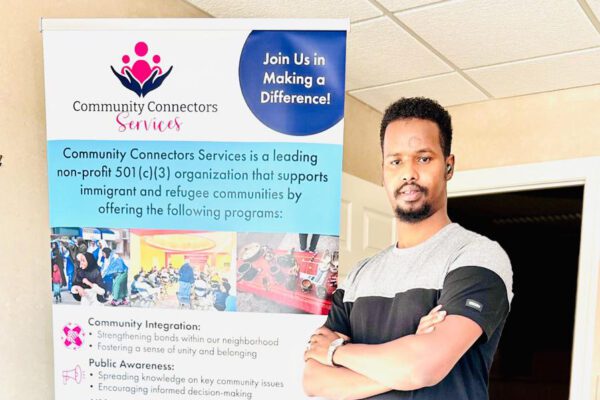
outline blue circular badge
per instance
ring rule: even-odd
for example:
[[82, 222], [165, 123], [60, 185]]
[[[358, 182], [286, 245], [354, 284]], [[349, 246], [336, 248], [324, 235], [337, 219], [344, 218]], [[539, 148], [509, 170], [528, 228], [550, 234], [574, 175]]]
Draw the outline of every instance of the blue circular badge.
[[323, 131], [333, 126], [342, 119], [344, 106], [345, 58], [346, 31], [253, 31], [247, 39], [241, 53], [239, 68], [239, 77], [242, 94], [250, 110], [261, 122], [270, 128], [281, 133], [298, 136], [312, 135]]

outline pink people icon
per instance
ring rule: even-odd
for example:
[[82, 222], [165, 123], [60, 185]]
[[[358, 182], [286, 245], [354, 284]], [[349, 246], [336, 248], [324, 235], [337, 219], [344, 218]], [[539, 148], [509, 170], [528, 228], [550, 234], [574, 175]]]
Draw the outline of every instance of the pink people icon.
[[173, 67], [171, 66], [165, 74], [159, 65], [161, 61], [160, 55], [156, 54], [151, 57], [152, 65], [145, 59], [148, 54], [149, 50], [147, 43], [143, 41], [139, 41], [134, 47], [134, 51], [137, 58], [132, 66], [128, 65], [132, 62], [132, 58], [127, 54], [123, 55], [121, 59], [124, 65], [118, 74], [112, 66], [111, 67], [113, 72], [124, 86], [128, 89], [143, 97], [151, 91], [159, 87], [167, 76], [169, 75]]
[[[157, 65], [151, 68], [147, 61], [143, 59], [139, 59], [134, 63], [132, 69], [126, 64], [121, 70], [121, 74], [125, 74], [126, 69], [130, 71], [135, 79], [141, 84], [142, 86], [155, 70], [158, 71], [158, 74], [162, 74], [161, 68]], [[141, 41], [136, 44], [134, 49], [135, 53], [138, 57], [143, 57], [147, 55], [148, 51], [148, 45], [144, 42]], [[160, 55], [154, 55], [151, 60], [156, 64], [160, 63]], [[129, 55], [124, 55], [122, 58], [123, 63], [127, 64], [131, 61]]]
[[65, 347], [74, 349], [75, 350], [79, 348], [83, 345], [83, 341], [85, 334], [82, 329], [79, 325], [74, 325], [71, 323], [69, 323], [63, 327], [63, 335], [62, 339]]

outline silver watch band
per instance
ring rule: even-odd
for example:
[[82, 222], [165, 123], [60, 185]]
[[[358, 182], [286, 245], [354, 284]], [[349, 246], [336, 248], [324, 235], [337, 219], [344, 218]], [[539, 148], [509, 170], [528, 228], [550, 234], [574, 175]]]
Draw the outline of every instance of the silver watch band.
[[348, 343], [348, 341], [341, 338], [334, 340], [330, 345], [328, 349], [327, 356], [327, 361], [328, 365], [333, 366], [340, 366], [333, 362], [333, 357], [338, 348]]

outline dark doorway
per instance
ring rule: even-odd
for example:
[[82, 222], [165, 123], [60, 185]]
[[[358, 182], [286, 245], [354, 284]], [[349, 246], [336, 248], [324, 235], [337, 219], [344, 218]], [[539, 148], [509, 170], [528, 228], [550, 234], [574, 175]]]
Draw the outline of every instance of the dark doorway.
[[568, 400], [572, 352], [578, 263], [581, 233], [581, 216], [583, 201], [583, 186], [449, 198], [449, 217], [466, 228], [482, 234], [500, 243], [510, 257], [513, 269], [513, 288], [514, 296], [509, 314], [490, 374], [490, 400]]

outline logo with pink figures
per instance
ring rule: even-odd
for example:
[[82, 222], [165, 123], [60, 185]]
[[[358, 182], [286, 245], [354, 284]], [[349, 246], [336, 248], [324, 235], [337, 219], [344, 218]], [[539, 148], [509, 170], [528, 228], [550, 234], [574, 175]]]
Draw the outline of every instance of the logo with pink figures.
[[173, 65], [165, 73], [159, 65], [161, 61], [160, 55], [156, 54], [151, 57], [152, 65], [146, 60], [149, 51], [148, 46], [145, 42], [141, 41], [135, 45], [134, 50], [137, 59], [130, 65], [133, 60], [129, 55], [125, 54], [122, 58], [123, 65], [119, 74], [112, 65], [111, 68], [112, 71], [122, 84], [126, 88], [134, 92], [140, 97], [144, 97], [150, 92], [158, 88], [172, 71]]

